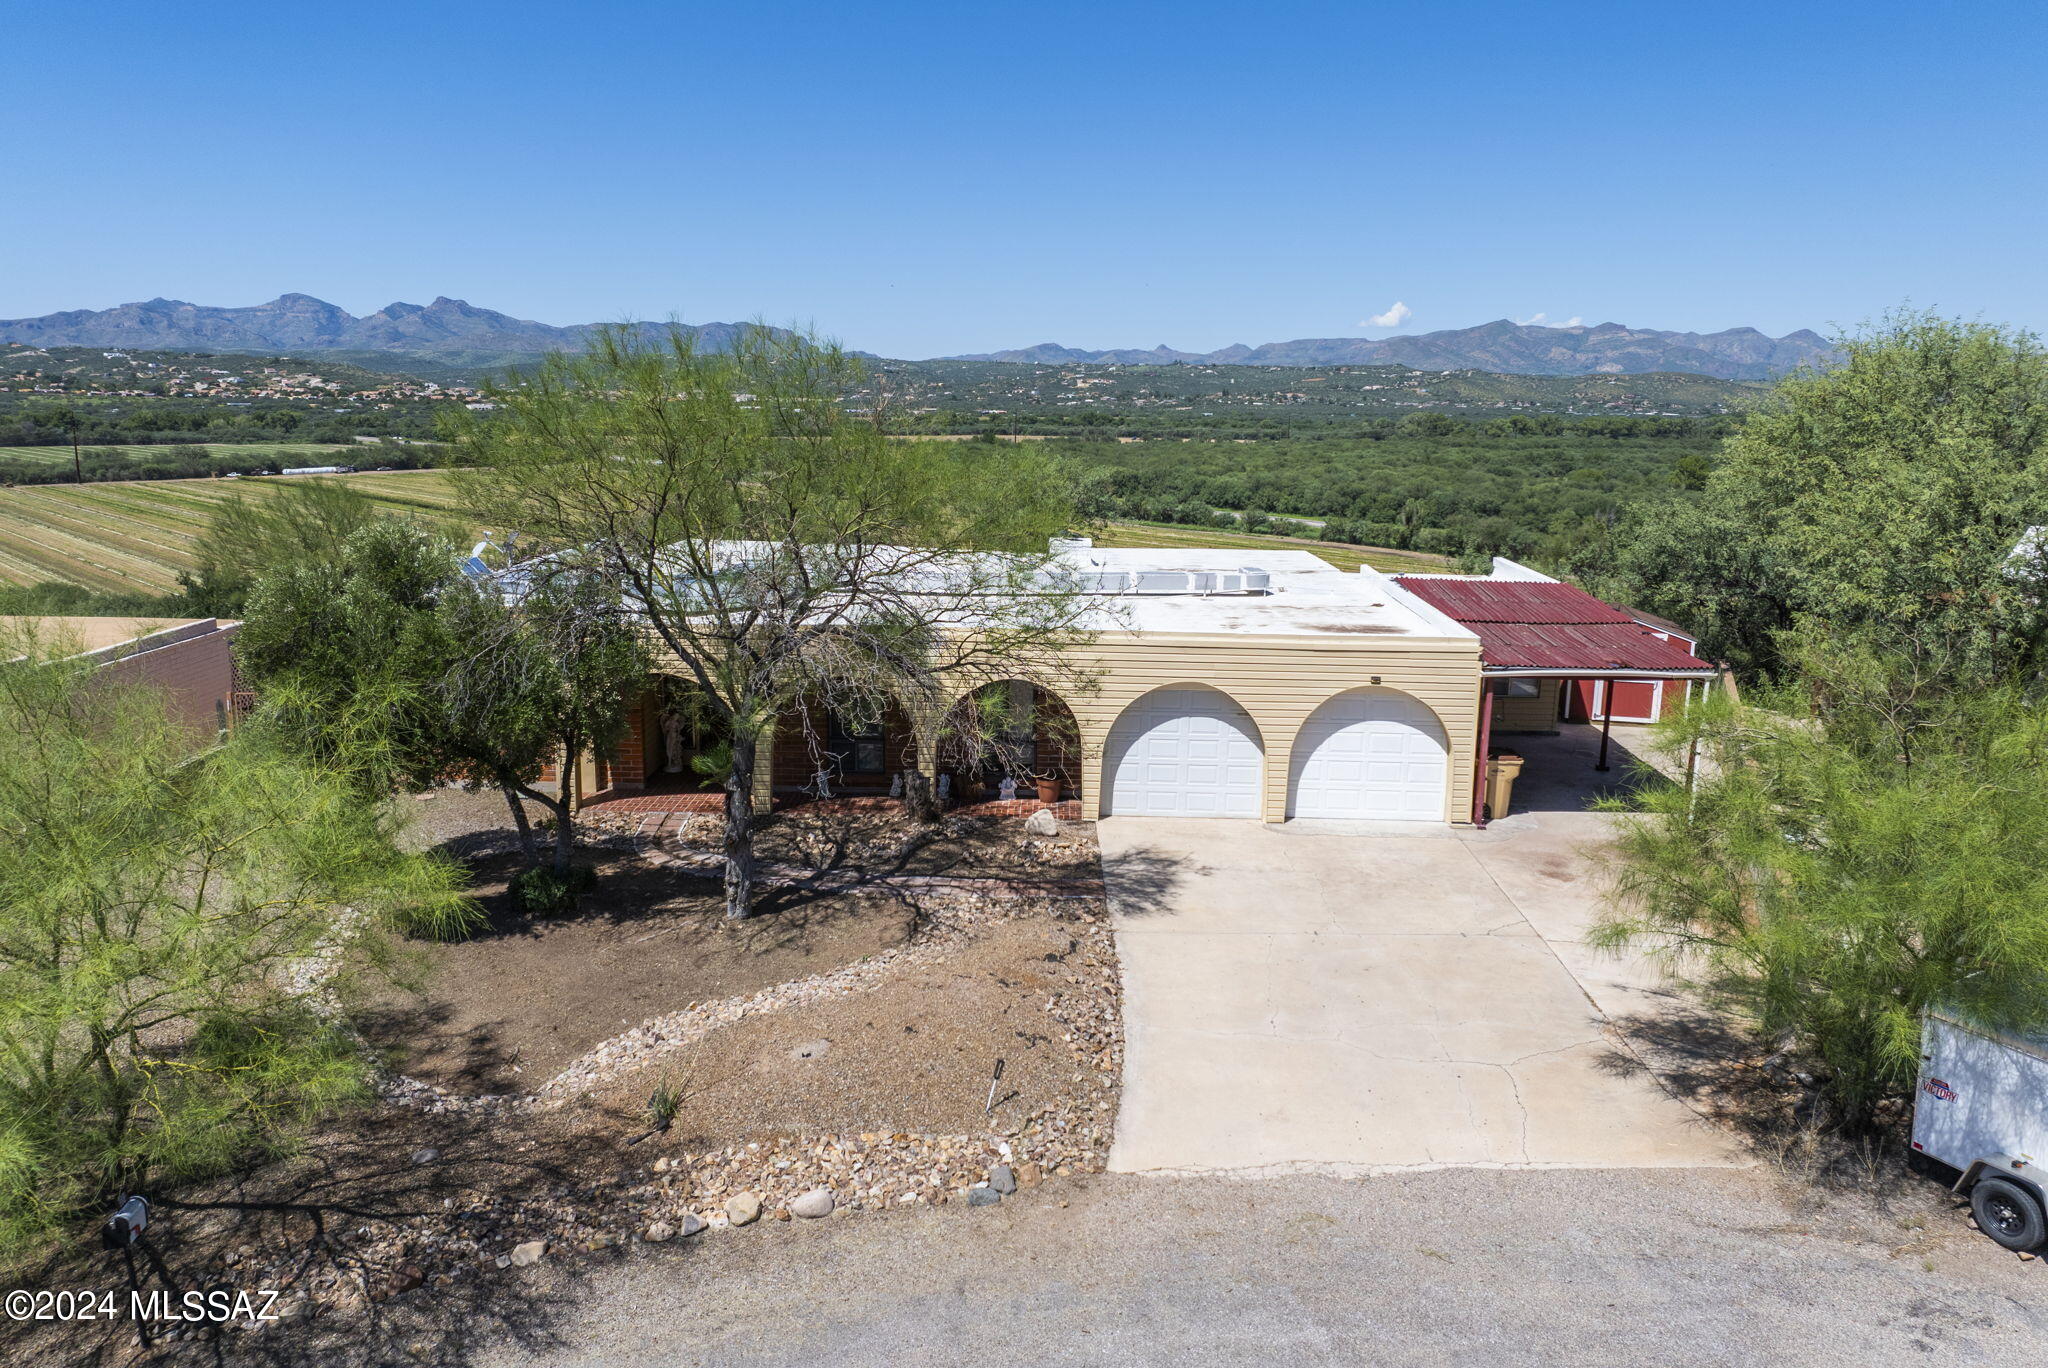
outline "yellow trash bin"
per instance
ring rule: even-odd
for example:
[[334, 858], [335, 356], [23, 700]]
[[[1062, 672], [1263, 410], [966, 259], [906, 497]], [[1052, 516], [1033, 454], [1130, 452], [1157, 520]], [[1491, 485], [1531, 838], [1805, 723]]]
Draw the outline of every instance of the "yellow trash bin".
[[1489, 820], [1506, 816], [1510, 810], [1514, 784], [1524, 763], [1523, 757], [1512, 753], [1500, 753], [1488, 757], [1486, 803]]

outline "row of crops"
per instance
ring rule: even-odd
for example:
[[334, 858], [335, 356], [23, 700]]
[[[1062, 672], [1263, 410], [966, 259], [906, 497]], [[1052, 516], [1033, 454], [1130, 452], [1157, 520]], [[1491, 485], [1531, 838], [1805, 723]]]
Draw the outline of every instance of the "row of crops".
[[[275, 443], [199, 444], [188, 446], [94, 444], [86, 448], [88, 453], [117, 452], [124, 456], [139, 459], [174, 454], [205, 457], [258, 463], [272, 459], [282, 464], [319, 464], [352, 463], [366, 455], [361, 447], [343, 447], [330, 443]], [[69, 469], [73, 463], [73, 448], [68, 445], [0, 445], [0, 464], [17, 463]]]
[[[199, 479], [31, 486], [0, 489], [0, 581], [19, 584], [61, 580], [105, 592], [160, 593], [175, 589], [177, 572], [193, 568], [193, 548], [220, 503], [231, 497], [269, 498], [292, 477], [231, 479]], [[375, 472], [338, 477], [396, 511], [454, 521], [454, 498], [442, 471]]]
[[[221, 502], [231, 497], [268, 498], [298, 476], [235, 479], [196, 479], [27, 486], [0, 489], [0, 582], [24, 584], [55, 580], [113, 593], [162, 593], [175, 589], [178, 571], [192, 569], [194, 546]], [[1367, 562], [1383, 570], [1442, 569], [1440, 558], [1204, 528], [1116, 522], [1098, 537], [1104, 546], [1242, 546], [1248, 553], [1285, 547], [1309, 550], [1345, 570]], [[371, 472], [323, 478], [340, 479], [396, 512], [455, 523], [459, 518], [454, 495], [444, 471]]]

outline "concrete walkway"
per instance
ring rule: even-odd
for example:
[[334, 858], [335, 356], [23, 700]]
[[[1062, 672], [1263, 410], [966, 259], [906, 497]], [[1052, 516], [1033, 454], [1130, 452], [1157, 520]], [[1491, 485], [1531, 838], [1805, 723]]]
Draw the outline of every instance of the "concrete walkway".
[[1663, 994], [1646, 966], [1598, 957], [1579, 941], [1595, 909], [1587, 852], [1604, 838], [1610, 817], [1556, 809], [1513, 816], [1480, 833], [1406, 824], [1286, 823], [1109, 818], [1098, 827], [1125, 975], [1126, 1073], [1113, 1168], [1120, 1171], [1287, 1170], [1366, 1172], [1435, 1166], [1594, 1167], [1722, 1165], [1742, 1161], [1726, 1136], [1661, 1089], [1610, 1033], [1607, 1011], [1634, 1011]]

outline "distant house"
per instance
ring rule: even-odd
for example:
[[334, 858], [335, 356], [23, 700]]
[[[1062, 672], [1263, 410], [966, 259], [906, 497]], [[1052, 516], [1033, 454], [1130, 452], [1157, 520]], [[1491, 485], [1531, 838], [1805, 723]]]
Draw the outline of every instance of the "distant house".
[[204, 738], [215, 737], [231, 725], [237, 712], [236, 678], [230, 647], [241, 623], [210, 618], [192, 619], [70, 616], [0, 617], [0, 626], [29, 628], [43, 647], [77, 647], [77, 657], [94, 662], [100, 674], [112, 680], [155, 686], [163, 691], [170, 714]]

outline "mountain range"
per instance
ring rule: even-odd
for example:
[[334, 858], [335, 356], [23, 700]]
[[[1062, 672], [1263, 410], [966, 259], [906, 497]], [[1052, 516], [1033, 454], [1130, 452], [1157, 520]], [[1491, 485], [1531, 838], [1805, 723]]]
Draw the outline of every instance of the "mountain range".
[[[88, 346], [180, 351], [287, 352], [329, 351], [372, 352], [451, 358], [531, 357], [553, 350], [580, 350], [596, 323], [560, 327], [518, 318], [442, 296], [425, 306], [398, 301], [362, 318], [307, 294], [290, 293], [264, 304], [244, 307], [207, 306], [160, 298], [99, 310], [75, 310], [22, 319], [0, 320], [0, 340], [51, 346]], [[687, 328], [712, 350], [723, 346], [744, 324], [711, 323]]]
[[1478, 370], [1501, 374], [1568, 375], [1685, 372], [1732, 380], [1766, 380], [1806, 364], [1825, 362], [1834, 354], [1828, 340], [1806, 328], [1776, 339], [1748, 326], [1707, 334], [1631, 328], [1617, 323], [1563, 327], [1523, 324], [1504, 319], [1468, 328], [1375, 339], [1351, 338], [1304, 339], [1253, 346], [1238, 344], [1202, 354], [1166, 348], [1089, 351], [1048, 343], [1025, 348], [944, 358], [948, 360], [1050, 364], [1196, 364], [1314, 366], [1399, 364], [1425, 370]]
[[[1378, 339], [1349, 338], [1303, 339], [1198, 353], [1167, 348], [1088, 351], [1054, 344], [937, 359], [984, 362], [1314, 366], [1399, 364], [1426, 370], [1478, 370], [1504, 374], [1569, 375], [1687, 372], [1729, 380], [1764, 380], [1833, 355], [1825, 337], [1803, 329], [1775, 339], [1746, 326], [1708, 334], [1630, 328], [1620, 324], [1556, 327], [1499, 320], [1476, 327]], [[0, 342], [181, 351], [375, 353], [497, 364], [582, 347], [597, 324], [557, 326], [521, 319], [442, 296], [425, 306], [398, 301], [362, 318], [309, 295], [292, 293], [253, 307], [217, 307], [159, 298], [102, 310], [77, 310], [0, 322]], [[723, 348], [744, 324], [710, 323], [688, 327], [709, 350]], [[667, 325], [640, 324], [652, 332]]]

